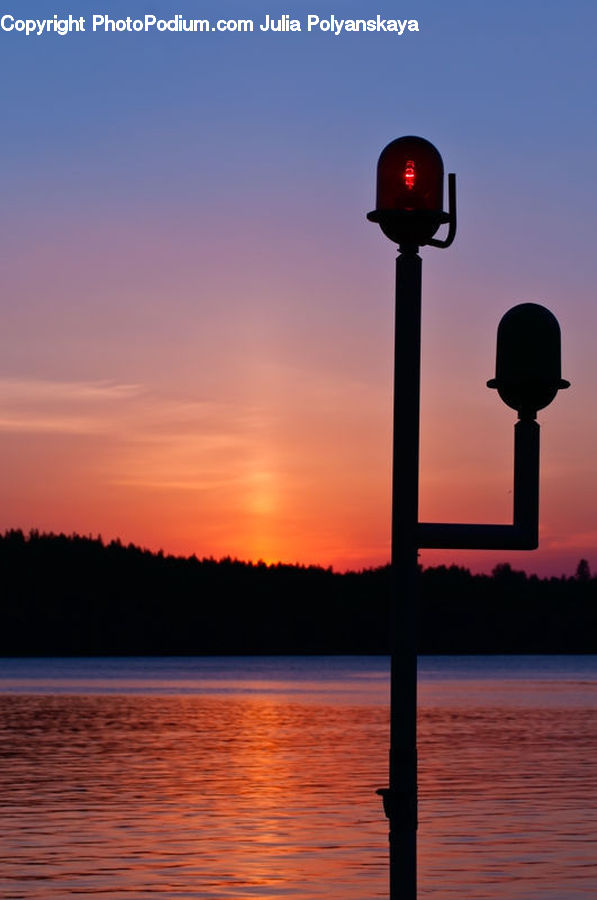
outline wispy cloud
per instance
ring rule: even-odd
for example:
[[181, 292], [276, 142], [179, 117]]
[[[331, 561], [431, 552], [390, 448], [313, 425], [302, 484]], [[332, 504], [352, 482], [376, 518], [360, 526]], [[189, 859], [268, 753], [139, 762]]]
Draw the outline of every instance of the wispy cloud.
[[123, 405], [128, 404], [143, 392], [139, 385], [118, 384], [102, 381], [90, 381], [72, 382], [52, 380], [2, 377], [0, 381], [0, 430], [6, 432], [82, 434], [97, 435], [112, 430], [116, 418], [121, 417]]
[[29, 379], [10, 377], [0, 377], [0, 401], [5, 402], [50, 400], [87, 401], [94, 401], [119, 398], [125, 398], [138, 394], [141, 389], [140, 385], [119, 384], [107, 381], [63, 381], [43, 379]]
[[101, 440], [101, 451], [96, 456], [94, 467], [102, 482], [120, 486], [169, 490], [213, 491], [250, 483], [257, 469], [263, 469], [262, 426], [264, 415], [262, 410], [224, 401], [196, 400], [164, 394], [140, 384], [122, 384], [104, 381], [64, 381], [0, 377], [0, 432], [18, 434], [38, 435], [41, 440], [50, 435], [87, 436]]

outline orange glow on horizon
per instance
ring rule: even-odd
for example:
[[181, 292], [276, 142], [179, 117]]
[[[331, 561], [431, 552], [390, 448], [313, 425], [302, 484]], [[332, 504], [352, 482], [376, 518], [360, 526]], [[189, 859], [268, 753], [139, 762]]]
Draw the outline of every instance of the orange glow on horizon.
[[[302, 410], [271, 404], [248, 415], [244, 407], [166, 398], [139, 386], [14, 382], [1, 384], [4, 412], [0, 424], [4, 461], [2, 529], [15, 528], [96, 535], [178, 555], [221, 558], [226, 556], [256, 562], [332, 566], [337, 572], [387, 565], [390, 545], [390, 443], [387, 399], [362, 394], [357, 415], [351, 407], [355, 392], [332, 392], [333, 411], [315, 381], [303, 387]], [[482, 431], [464, 421], [459, 435], [454, 432], [450, 407], [444, 413], [424, 414], [422, 428], [420, 516], [425, 521], [509, 522], [512, 499], [512, 417], [491, 414], [491, 426]], [[561, 466], [570, 449], [553, 441], [558, 428], [550, 426], [544, 442], [541, 545], [534, 553], [422, 551], [420, 559], [425, 566], [456, 563], [478, 571], [490, 571], [498, 562], [509, 561], [516, 569], [572, 575], [581, 556], [594, 565], [595, 531], [590, 513], [580, 518], [574, 493], [580, 486]]]

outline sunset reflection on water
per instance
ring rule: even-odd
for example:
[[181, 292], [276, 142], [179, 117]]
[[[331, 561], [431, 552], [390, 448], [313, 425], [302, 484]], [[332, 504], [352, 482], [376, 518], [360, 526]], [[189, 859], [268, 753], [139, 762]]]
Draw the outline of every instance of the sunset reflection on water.
[[[8, 689], [0, 674], [0, 751], [1, 842], [6, 851], [0, 869], [1, 899], [51, 900], [81, 893], [106, 898], [213, 898], [219, 900], [295, 897], [307, 900], [353, 900], [387, 896], [387, 827], [375, 789], [387, 783], [388, 718], [385, 661], [350, 670], [351, 660], [345, 660], [346, 674], [337, 693], [335, 672], [318, 679], [315, 660], [291, 676], [272, 660], [271, 680], [244, 678], [241, 659], [228, 661], [230, 680], [238, 686], [223, 693], [221, 672], [215, 679], [220, 689], [177, 694], [174, 680], [168, 693], [115, 692], [117, 680], [106, 691], [86, 692], [24, 693], [14, 672]], [[597, 895], [595, 790], [597, 785], [596, 665], [592, 676], [559, 679], [465, 677], [446, 670], [443, 678], [422, 678], [420, 728], [420, 896], [482, 900], [587, 900]]]

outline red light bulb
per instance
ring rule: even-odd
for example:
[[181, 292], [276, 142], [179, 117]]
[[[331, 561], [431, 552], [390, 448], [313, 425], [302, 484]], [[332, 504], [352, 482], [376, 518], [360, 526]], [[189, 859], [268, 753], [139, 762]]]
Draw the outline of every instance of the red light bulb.
[[415, 169], [415, 164], [413, 160], [407, 160], [404, 172], [404, 184], [408, 190], [412, 190], [415, 185], [416, 176]]

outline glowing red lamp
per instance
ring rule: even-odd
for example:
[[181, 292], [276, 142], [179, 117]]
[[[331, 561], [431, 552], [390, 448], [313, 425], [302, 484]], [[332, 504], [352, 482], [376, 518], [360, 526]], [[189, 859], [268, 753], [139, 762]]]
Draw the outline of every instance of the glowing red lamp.
[[[418, 246], [428, 244], [441, 247], [448, 246], [454, 238], [456, 225], [455, 208], [455, 181], [453, 175], [449, 175], [450, 213], [443, 212], [443, 192], [444, 168], [441, 156], [435, 147], [427, 140], [414, 136], [406, 136], [393, 141], [385, 147], [379, 158], [377, 170], [377, 208], [368, 214], [368, 219], [379, 224], [384, 234], [398, 244]], [[435, 240], [433, 236], [444, 222], [449, 224], [448, 238], [444, 241]]]

